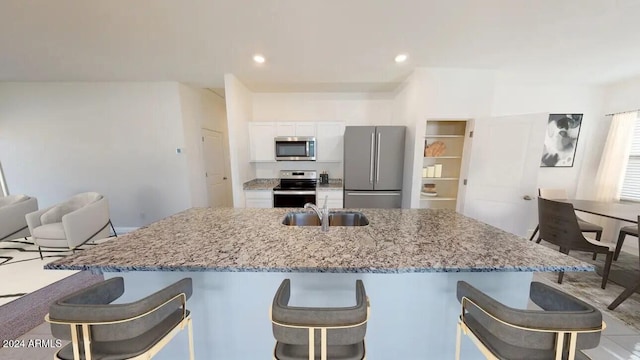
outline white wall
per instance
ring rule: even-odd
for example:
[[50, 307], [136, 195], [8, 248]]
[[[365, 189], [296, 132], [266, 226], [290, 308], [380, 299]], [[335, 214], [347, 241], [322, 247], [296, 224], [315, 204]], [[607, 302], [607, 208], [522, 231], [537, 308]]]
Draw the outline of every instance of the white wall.
[[225, 74], [225, 96], [226, 104], [229, 142], [233, 196], [233, 207], [244, 207], [245, 202], [244, 198], [243, 183], [256, 177], [256, 170], [250, 165], [249, 140], [249, 135], [248, 122], [252, 120], [252, 94], [233, 74]]
[[[584, 85], [553, 83], [540, 83], [529, 80], [520, 80], [513, 77], [501, 76], [496, 82], [492, 107], [492, 116], [497, 116], [532, 113], [580, 113], [584, 114], [573, 167], [559, 168], [540, 168], [538, 174], [538, 186], [549, 188], [566, 188], [570, 197], [585, 197], [592, 193], [592, 180], [595, 176], [604, 140], [602, 136], [603, 128], [607, 124], [607, 120], [603, 115], [602, 101], [603, 93], [601, 88], [593, 85]], [[543, 142], [544, 138], [537, 140]]]
[[139, 227], [190, 207], [190, 198], [186, 154], [178, 155], [175, 149], [185, 147], [177, 83], [154, 82], [150, 83], [0, 83], [0, 160], [3, 165], [10, 191], [15, 194], [24, 193], [37, 197], [40, 207], [50, 206], [80, 192], [95, 191], [102, 193], [109, 199], [112, 219], [116, 227]]
[[640, 77], [639, 77], [612, 84], [606, 87], [605, 86], [604, 105], [605, 113], [613, 113], [631, 111], [640, 109]]
[[[205, 89], [196, 88], [180, 83], [179, 88], [180, 103], [185, 137], [185, 147], [184, 151], [187, 159], [191, 207], [208, 207], [208, 191], [206, 183], [204, 158], [202, 142], [202, 128], [217, 131], [223, 133], [225, 149], [228, 149], [227, 123], [225, 105], [224, 100], [214, 93]], [[228, 150], [225, 155], [225, 162], [226, 174], [230, 173]], [[232, 195], [229, 190], [227, 204], [232, 204]]]
[[393, 118], [397, 120], [400, 124], [407, 126], [406, 134], [404, 167], [403, 180], [403, 191], [402, 208], [416, 208], [420, 206], [419, 191], [417, 194], [415, 189], [420, 190], [421, 182], [420, 177], [414, 174], [421, 174], [422, 160], [422, 154], [416, 155], [417, 144], [422, 144], [423, 140], [422, 136], [417, 134], [421, 117], [417, 114], [420, 107], [419, 98], [419, 87], [414, 74], [411, 74], [402, 84], [397, 90], [393, 105]]
[[490, 70], [468, 69], [436, 68], [417, 68], [414, 74], [419, 87], [419, 95], [420, 115], [425, 117], [421, 120], [432, 119], [464, 119], [488, 116], [491, 111], [491, 103], [493, 95], [495, 72]]
[[206, 183], [203, 151], [201, 137], [201, 124], [205, 122], [206, 115], [201, 94], [201, 90], [190, 87], [180, 83], [178, 88], [179, 92], [181, 114], [184, 130], [184, 151], [187, 161], [187, 172], [189, 184], [191, 206], [204, 207], [208, 206], [208, 199]]

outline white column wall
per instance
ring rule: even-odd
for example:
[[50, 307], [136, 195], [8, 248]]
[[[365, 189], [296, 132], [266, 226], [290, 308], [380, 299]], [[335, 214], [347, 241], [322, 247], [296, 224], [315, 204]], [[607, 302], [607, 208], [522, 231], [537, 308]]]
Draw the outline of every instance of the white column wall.
[[233, 207], [244, 207], [245, 201], [244, 196], [244, 192], [242, 187], [243, 183], [256, 177], [255, 169], [250, 165], [249, 136], [248, 122], [252, 120], [252, 94], [250, 90], [232, 74], [225, 74], [225, 98], [226, 102], [230, 157], [230, 162], [232, 182], [233, 202]]

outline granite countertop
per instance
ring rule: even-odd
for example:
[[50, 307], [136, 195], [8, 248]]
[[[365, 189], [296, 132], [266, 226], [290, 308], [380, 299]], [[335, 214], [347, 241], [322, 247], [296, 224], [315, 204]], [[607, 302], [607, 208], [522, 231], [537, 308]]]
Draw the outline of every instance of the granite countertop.
[[[243, 190], [271, 190], [280, 183], [278, 178], [257, 178], [244, 183], [243, 186]], [[318, 179], [317, 190], [342, 190], [343, 186], [342, 179], [329, 179], [329, 184], [320, 184]]]
[[280, 180], [277, 178], [257, 178], [259, 179], [254, 179], [244, 183], [243, 186], [243, 190], [271, 190], [279, 184]]
[[255, 209], [214, 208], [192, 208], [114, 239], [46, 265], [47, 269], [97, 270], [111, 272], [145, 270], [180, 271], [272, 272], [348, 272], [368, 273], [529, 271], [594, 271], [594, 266], [449, 210], [425, 209], [359, 209], [369, 218], [369, 225], [360, 227], [330, 227], [329, 232], [322, 232], [318, 226], [287, 226], [280, 223], [287, 212], [301, 210], [289, 208]]
[[320, 184], [319, 180], [318, 182], [317, 187], [317, 190], [343, 190], [343, 184], [342, 179], [329, 179], [329, 183], [327, 184]]

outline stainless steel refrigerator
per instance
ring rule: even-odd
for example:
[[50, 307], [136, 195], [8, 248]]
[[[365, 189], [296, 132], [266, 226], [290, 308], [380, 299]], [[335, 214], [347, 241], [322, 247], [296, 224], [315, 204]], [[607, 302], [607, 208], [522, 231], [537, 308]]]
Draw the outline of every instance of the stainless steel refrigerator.
[[344, 208], [400, 208], [402, 201], [402, 191], [405, 149], [405, 134], [406, 128], [402, 126], [347, 126], [344, 135]]

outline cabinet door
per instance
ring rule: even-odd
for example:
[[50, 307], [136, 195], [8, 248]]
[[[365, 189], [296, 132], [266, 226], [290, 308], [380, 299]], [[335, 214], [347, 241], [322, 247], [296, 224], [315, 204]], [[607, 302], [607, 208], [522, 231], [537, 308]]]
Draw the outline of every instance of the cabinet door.
[[245, 203], [247, 208], [272, 208], [272, 202], [271, 200], [251, 199], [246, 199]]
[[291, 122], [278, 122], [276, 126], [277, 130], [277, 132], [276, 130], [277, 136], [285, 136], [292, 137], [296, 136], [296, 130], [295, 123]]
[[250, 144], [250, 153], [251, 161], [275, 161], [275, 144], [274, 139], [276, 135], [276, 128], [275, 123], [271, 122], [249, 122]]
[[325, 196], [327, 197], [327, 206], [332, 209], [339, 208], [343, 208], [343, 190], [318, 190], [316, 195], [317, 199], [316, 201], [318, 206], [324, 206]]
[[315, 137], [316, 135], [316, 123], [312, 122], [296, 122], [295, 125], [295, 136], [302, 136]]
[[250, 208], [272, 208], [273, 206], [272, 191], [268, 190], [255, 190], [249, 191], [245, 190], [245, 207]]
[[336, 162], [342, 161], [343, 155], [343, 144], [345, 126], [344, 123], [338, 122], [329, 122], [325, 123], [318, 123], [316, 128], [317, 154], [317, 161]]

